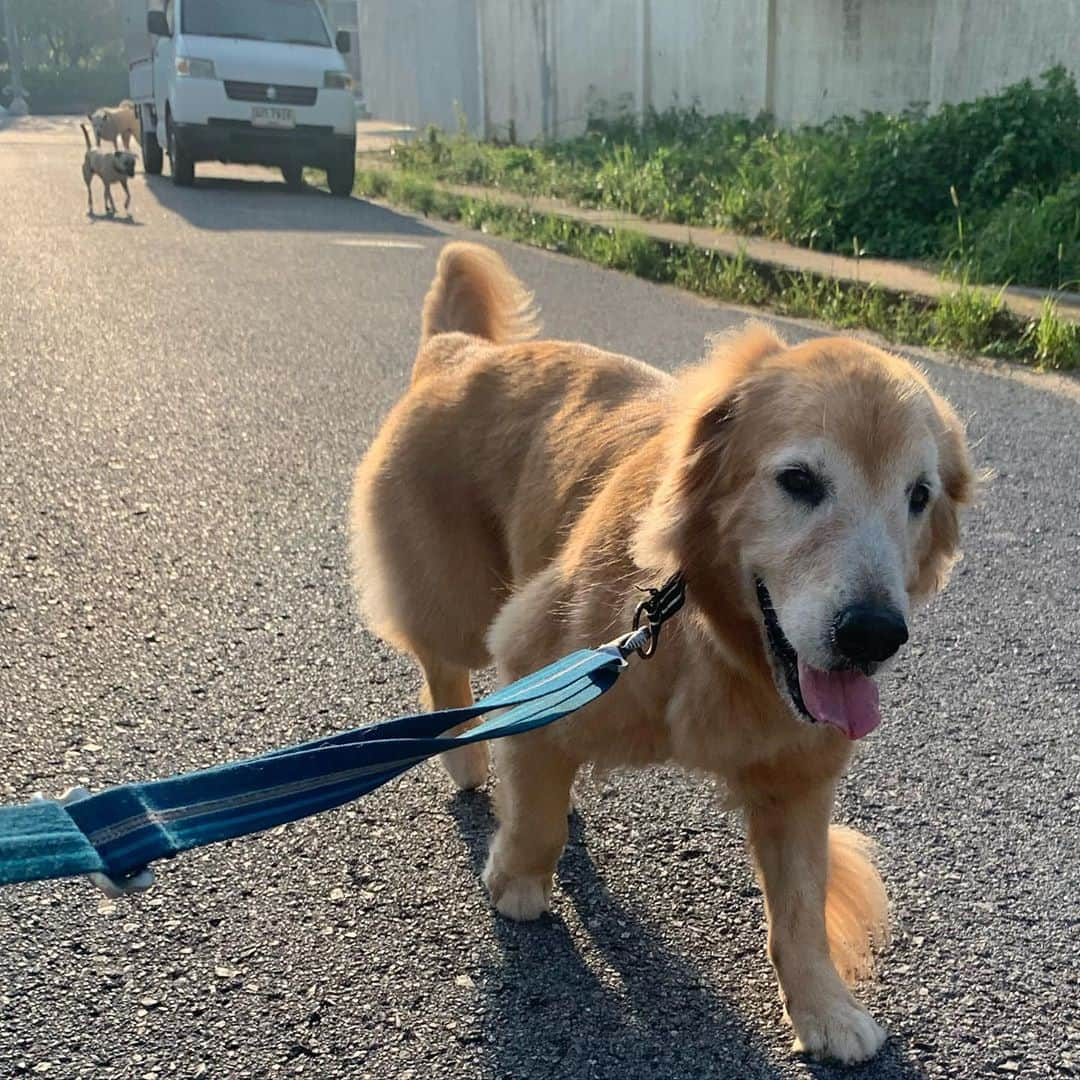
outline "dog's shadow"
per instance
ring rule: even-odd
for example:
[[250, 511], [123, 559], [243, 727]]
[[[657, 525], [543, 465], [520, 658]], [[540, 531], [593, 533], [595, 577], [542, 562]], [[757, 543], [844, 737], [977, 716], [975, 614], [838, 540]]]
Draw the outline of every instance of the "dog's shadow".
[[131, 213], [127, 213], [123, 215], [117, 213], [109, 214], [108, 212], [100, 214], [94, 211], [87, 211], [86, 217], [89, 223], [94, 224], [101, 222], [107, 222], [132, 227], [142, 227], [143, 222], [135, 219]]
[[[909, 1080], [926, 1074], [905, 1058], [892, 1039], [874, 1061], [856, 1069], [840, 1069], [805, 1061], [781, 1072], [767, 1058], [765, 1022], [780, 1024], [780, 1009], [773, 996], [749, 1025], [735, 1004], [715, 995], [689, 961], [659, 939], [643, 920], [611, 894], [584, 846], [585, 825], [576, 811], [570, 822], [570, 840], [559, 864], [558, 885], [590, 939], [579, 946], [563, 918], [551, 914], [534, 923], [516, 923], [493, 915], [493, 931], [502, 954], [499, 966], [484, 974], [481, 990], [487, 998], [477, 1039], [492, 1058], [493, 1074], [504, 1078], [545, 1074], [598, 1078], [719, 1077], [762, 1080], [795, 1074], [863, 1080]], [[487, 793], [458, 794], [450, 808], [478, 876], [483, 866], [494, 821]]]

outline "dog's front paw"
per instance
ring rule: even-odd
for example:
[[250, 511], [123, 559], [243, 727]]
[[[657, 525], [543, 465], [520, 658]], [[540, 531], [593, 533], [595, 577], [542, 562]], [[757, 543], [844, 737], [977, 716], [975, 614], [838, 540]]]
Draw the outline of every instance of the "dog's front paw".
[[533, 921], [549, 910], [552, 884], [551, 876], [525, 876], [511, 877], [499, 871], [490, 855], [482, 877], [496, 910], [502, 915], [516, 921]]
[[830, 1059], [845, 1064], [856, 1064], [872, 1058], [885, 1042], [886, 1032], [854, 999], [848, 996], [836, 998], [820, 1008], [792, 1010], [789, 1015], [796, 1034], [794, 1050], [811, 1056], [816, 1059]]
[[482, 743], [476, 743], [445, 752], [440, 755], [440, 760], [444, 768], [460, 790], [472, 790], [481, 786], [487, 779], [489, 768], [489, 754], [487, 746]]

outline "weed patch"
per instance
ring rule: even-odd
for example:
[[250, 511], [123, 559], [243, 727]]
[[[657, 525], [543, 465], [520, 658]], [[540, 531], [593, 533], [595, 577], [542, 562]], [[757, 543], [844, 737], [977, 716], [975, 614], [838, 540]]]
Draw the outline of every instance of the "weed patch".
[[750, 261], [743, 252], [731, 257], [689, 245], [664, 243], [632, 230], [595, 226], [555, 214], [540, 213], [526, 207], [459, 195], [439, 189], [424, 177], [389, 170], [360, 170], [357, 177], [357, 192], [460, 223], [470, 228], [580, 258], [656, 282], [673, 284], [717, 300], [770, 308], [783, 314], [820, 320], [842, 328], [867, 328], [898, 344], [928, 345], [964, 355], [983, 353], [1062, 370], [1080, 369], [1080, 328], [1061, 319], [1048, 302], [1037, 321], [1024, 322], [1004, 308], [1000, 294], [988, 294], [965, 283], [934, 302], [890, 293], [874, 285], [847, 284], [807, 272], [793, 273]]
[[1026, 80], [973, 102], [945, 106], [931, 116], [916, 108], [894, 115], [872, 113], [788, 132], [767, 122], [731, 115], [705, 116], [693, 109], [672, 110], [636, 120], [595, 122], [581, 138], [543, 146], [526, 147], [479, 142], [462, 131], [449, 136], [432, 129], [414, 143], [394, 149], [395, 161], [406, 171], [438, 180], [503, 188], [523, 194], [556, 196], [582, 206], [612, 208], [653, 219], [724, 228], [845, 254], [927, 259], [964, 268], [974, 279], [1058, 287], [1080, 274], [1080, 99], [1073, 77], [1056, 67], [1036, 83]]

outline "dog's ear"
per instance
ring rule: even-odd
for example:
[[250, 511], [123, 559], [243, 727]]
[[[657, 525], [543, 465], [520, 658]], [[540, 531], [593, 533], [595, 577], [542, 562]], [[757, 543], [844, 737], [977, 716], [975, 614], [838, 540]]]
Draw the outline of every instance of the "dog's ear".
[[930, 392], [938, 423], [938, 469], [943, 491], [930, 510], [930, 519], [919, 556], [911, 592], [918, 599], [925, 598], [943, 587], [958, 556], [960, 535], [960, 510], [974, 499], [978, 481], [972, 464], [963, 424], [952, 408], [942, 397]]
[[727, 450], [740, 413], [740, 400], [748, 380], [765, 359], [787, 349], [783, 341], [770, 329], [761, 324], [752, 324], [742, 335], [715, 343], [705, 364], [683, 376], [674, 417], [669, 421], [665, 446], [668, 454], [655, 492], [635, 540], [635, 558], [643, 565], [672, 571], [694, 559], [693, 542], [715, 543], [715, 531], [707, 526], [717, 500], [731, 486], [738, 471]]

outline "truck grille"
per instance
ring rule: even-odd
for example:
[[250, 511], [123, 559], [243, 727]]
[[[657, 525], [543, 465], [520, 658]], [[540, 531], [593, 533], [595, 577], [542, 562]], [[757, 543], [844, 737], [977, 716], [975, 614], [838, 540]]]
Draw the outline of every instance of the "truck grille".
[[224, 84], [227, 97], [233, 100], [294, 106], [310, 106], [315, 104], [317, 97], [317, 87], [295, 86], [229, 80], [225, 80]]

